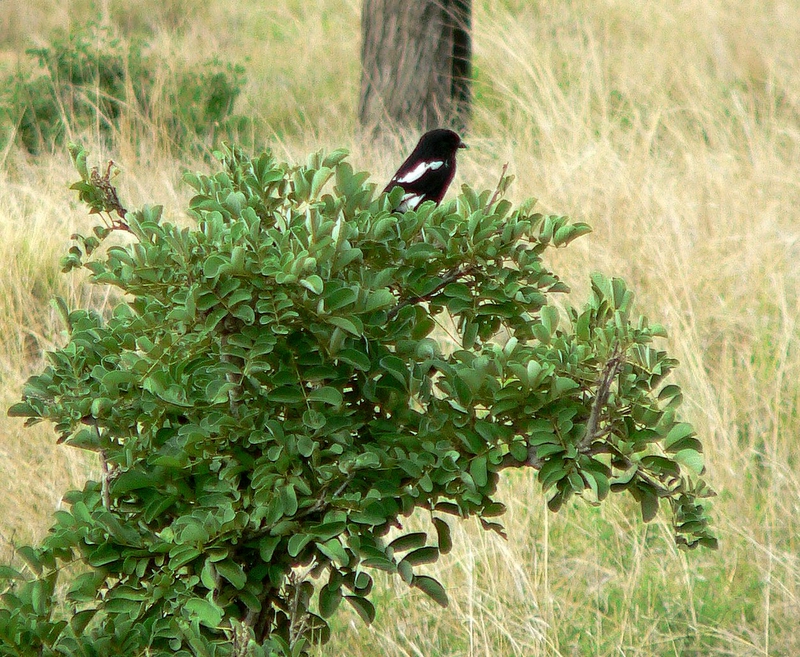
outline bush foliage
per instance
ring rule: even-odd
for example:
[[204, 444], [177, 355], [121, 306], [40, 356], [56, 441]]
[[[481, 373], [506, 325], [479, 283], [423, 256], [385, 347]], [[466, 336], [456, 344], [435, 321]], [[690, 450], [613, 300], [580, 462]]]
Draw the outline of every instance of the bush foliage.
[[[68, 495], [42, 545], [17, 549], [26, 566], [1, 569], [6, 583], [0, 615], [0, 654], [57, 653], [80, 655], [299, 655], [330, 636], [327, 621], [343, 601], [369, 623], [376, 613], [370, 598], [374, 569], [394, 574], [446, 607], [446, 589], [421, 569], [451, 549], [450, 522], [472, 517], [502, 535], [497, 483], [505, 468], [533, 467], [554, 512], [576, 493], [595, 505], [614, 492], [627, 492], [639, 501], [645, 521], [664, 510], [671, 518], [677, 543], [688, 548], [716, 545], [701, 498], [706, 497], [700, 441], [678, 415], [680, 389], [663, 381], [677, 363], [653, 343], [664, 331], [633, 312], [632, 294], [621, 280], [593, 275], [591, 299], [580, 309], [554, 304], [570, 290], [544, 263], [543, 255], [589, 231], [586, 225], [534, 212], [532, 200], [515, 207], [501, 197], [511, 179], [504, 176], [495, 193], [464, 188], [457, 200], [393, 214], [401, 190], [378, 196], [366, 173], [354, 173], [344, 151], [313, 154], [303, 166], [280, 163], [269, 151], [251, 158], [232, 148], [220, 153], [221, 169], [213, 175], [186, 175], [196, 193], [188, 209], [197, 226], [181, 227], [163, 221], [161, 207], [128, 212], [119, 203], [109, 171], [88, 170], [85, 151], [73, 151], [82, 180], [73, 187], [105, 223], [78, 240], [64, 261], [65, 269], [87, 266], [96, 285], [113, 286], [125, 295], [107, 316], [57, 303], [69, 332], [66, 347], [50, 354], [47, 369], [30, 379], [10, 414], [54, 423], [60, 442], [100, 453], [105, 475]], [[430, 532], [404, 530], [405, 519], [415, 511], [430, 518]], [[79, 564], [78, 574], [57, 591], [59, 573], [66, 564]], [[117, 230], [131, 234], [128, 245], [106, 243]]]
[[0, 98], [0, 118], [7, 132], [31, 153], [50, 150], [64, 144], [69, 134], [91, 129], [108, 139], [118, 132], [122, 121], [140, 127], [143, 132], [168, 136], [166, 146], [181, 149], [194, 146], [200, 138], [229, 135], [242, 120], [231, 113], [244, 81], [244, 67], [212, 59], [198, 67], [163, 60], [155, 55], [145, 53], [142, 44], [125, 42], [112, 36], [110, 30], [91, 25], [80, 30], [54, 33], [49, 45], [27, 51], [34, 64], [6, 78]]

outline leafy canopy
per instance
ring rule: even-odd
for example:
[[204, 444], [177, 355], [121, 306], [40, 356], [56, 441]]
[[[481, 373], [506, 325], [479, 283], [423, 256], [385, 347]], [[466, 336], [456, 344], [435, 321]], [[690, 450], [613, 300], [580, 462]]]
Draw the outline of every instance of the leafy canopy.
[[[197, 225], [182, 227], [163, 221], [160, 206], [128, 212], [121, 206], [110, 177], [86, 166], [86, 152], [72, 151], [82, 178], [73, 188], [106, 223], [78, 240], [64, 260], [65, 269], [87, 266], [95, 284], [118, 288], [121, 299], [107, 315], [57, 302], [69, 334], [65, 347], [50, 354], [45, 371], [29, 380], [11, 415], [53, 422], [60, 442], [100, 453], [106, 475], [67, 495], [48, 536], [39, 546], [18, 549], [27, 567], [2, 569], [7, 584], [0, 612], [0, 654], [22, 654], [29, 648], [78, 654], [221, 655], [302, 654], [330, 635], [327, 620], [344, 600], [369, 623], [376, 614], [370, 599], [374, 569], [392, 573], [446, 607], [447, 595], [442, 584], [419, 569], [450, 551], [452, 519], [476, 517], [486, 529], [502, 532], [497, 483], [506, 467], [534, 467], [553, 512], [575, 494], [599, 504], [612, 492], [627, 492], [639, 502], [646, 522], [664, 509], [673, 521], [675, 539], [681, 547], [716, 546], [701, 499], [711, 493], [702, 480], [701, 443], [677, 414], [682, 392], [662, 382], [677, 363], [652, 343], [664, 330], [633, 313], [632, 294], [621, 280], [593, 275], [591, 297], [583, 308], [560, 311], [553, 298], [570, 290], [542, 261], [546, 250], [564, 246], [589, 230], [587, 225], [533, 212], [533, 200], [516, 207], [500, 197], [511, 180], [504, 176], [495, 194], [464, 188], [457, 200], [395, 215], [400, 189], [378, 197], [367, 173], [354, 173], [344, 151], [312, 154], [305, 165], [281, 164], [269, 151], [251, 158], [232, 148], [220, 152], [221, 168], [215, 175], [186, 175], [196, 194], [188, 208]], [[62, 600], [55, 595], [58, 574], [65, 564], [82, 564]], [[431, 533], [404, 530], [404, 519], [417, 509], [430, 517]], [[125, 245], [105, 243], [119, 229], [131, 234]]]

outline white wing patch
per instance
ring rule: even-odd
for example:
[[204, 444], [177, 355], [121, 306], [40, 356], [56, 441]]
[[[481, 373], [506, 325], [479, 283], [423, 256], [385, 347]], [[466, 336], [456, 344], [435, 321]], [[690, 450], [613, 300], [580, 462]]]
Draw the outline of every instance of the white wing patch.
[[397, 211], [404, 212], [411, 210], [415, 210], [425, 196], [422, 194], [407, 193], [402, 198], [400, 203], [397, 208]]
[[423, 175], [429, 171], [433, 171], [437, 170], [445, 165], [445, 161], [437, 160], [439, 161], [422, 162], [420, 163], [403, 176], [397, 178], [395, 182], [402, 184], [414, 182], [420, 179]]

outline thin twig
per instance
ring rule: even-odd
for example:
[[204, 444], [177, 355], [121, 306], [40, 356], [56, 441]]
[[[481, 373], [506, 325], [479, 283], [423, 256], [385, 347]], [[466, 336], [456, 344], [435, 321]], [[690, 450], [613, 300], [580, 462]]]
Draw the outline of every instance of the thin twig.
[[487, 211], [495, 203], [499, 196], [501, 192], [501, 187], [507, 171], [509, 165], [506, 162], [503, 166], [500, 178], [497, 185], [493, 195], [487, 204], [486, 209]]
[[[313, 505], [304, 511], [299, 511], [292, 519], [299, 521], [317, 512], [325, 509], [330, 506], [332, 500], [338, 497], [347, 487], [355, 477], [355, 472], [351, 472], [347, 477], [331, 495], [327, 497], [327, 487], [322, 491], [321, 495]], [[270, 534], [274, 526], [269, 525], [247, 535], [247, 540], [255, 540], [261, 538]]]
[[[355, 473], [351, 472], [348, 476], [334, 492], [330, 499], [335, 499], [346, 489], [355, 476]], [[329, 503], [320, 498], [311, 507], [298, 517], [302, 518], [312, 514], [326, 506]]]
[[307, 610], [303, 611], [302, 616], [298, 621], [298, 615], [299, 599], [303, 584], [308, 576], [317, 565], [316, 558], [312, 558], [311, 562], [303, 574], [298, 577], [293, 573], [292, 575], [294, 592], [291, 609], [291, 615], [289, 631], [290, 647], [293, 649], [298, 639], [302, 639], [307, 629], [307, 625], [309, 616]]
[[[102, 448], [99, 452], [102, 475], [101, 490], [103, 505], [106, 510], [110, 510], [111, 506], [109, 488], [109, 478], [110, 474], [105, 452]], [[99, 436], [99, 429], [97, 429], [97, 424], [95, 427]]]
[[459, 267], [451, 270], [444, 275], [440, 283], [432, 290], [426, 294], [405, 299], [387, 312], [387, 320], [392, 320], [403, 308], [417, 303], [431, 300], [434, 296], [449, 284], [456, 281], [462, 276], [470, 274], [475, 266], [471, 265], [463, 269]]
[[93, 167], [90, 174], [90, 183], [103, 194], [103, 209], [110, 214], [113, 210], [121, 218], [118, 220], [110, 216], [111, 226], [114, 229], [123, 230], [128, 232], [132, 232], [125, 220], [127, 211], [120, 202], [116, 188], [111, 181], [112, 176], [113, 160], [109, 160], [106, 169], [105, 173], [101, 176], [97, 167]]

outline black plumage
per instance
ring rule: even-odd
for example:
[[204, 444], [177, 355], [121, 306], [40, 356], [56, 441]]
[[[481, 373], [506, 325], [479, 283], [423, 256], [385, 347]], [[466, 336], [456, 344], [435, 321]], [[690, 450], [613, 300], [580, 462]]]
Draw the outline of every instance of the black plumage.
[[459, 148], [467, 148], [457, 133], [446, 129], [435, 129], [424, 134], [412, 152], [399, 168], [383, 192], [387, 193], [398, 186], [405, 190], [396, 211], [403, 212], [416, 209], [423, 202], [429, 200], [439, 203], [444, 196], [455, 174], [456, 168], [456, 155]]

